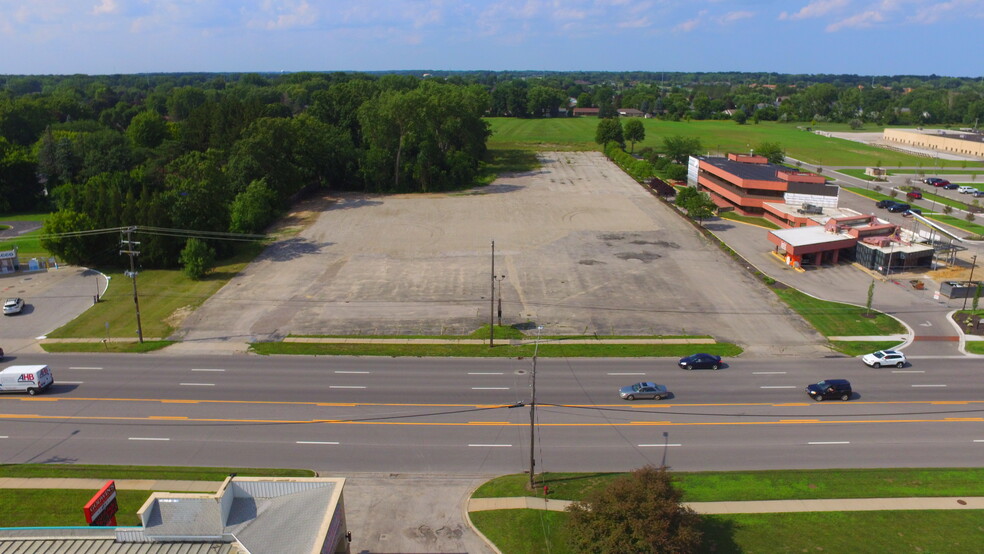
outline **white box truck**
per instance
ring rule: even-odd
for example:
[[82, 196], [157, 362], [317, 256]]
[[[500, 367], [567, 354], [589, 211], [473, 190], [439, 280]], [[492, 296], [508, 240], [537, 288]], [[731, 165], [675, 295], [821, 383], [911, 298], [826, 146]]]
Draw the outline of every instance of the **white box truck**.
[[26, 392], [32, 396], [43, 391], [54, 383], [52, 375], [47, 365], [13, 365], [0, 371], [0, 392]]

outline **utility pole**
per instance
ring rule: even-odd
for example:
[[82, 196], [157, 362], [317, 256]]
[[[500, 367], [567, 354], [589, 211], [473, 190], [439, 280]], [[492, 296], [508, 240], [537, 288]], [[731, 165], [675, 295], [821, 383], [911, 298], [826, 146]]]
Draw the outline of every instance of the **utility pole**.
[[501, 317], [502, 319], [502, 309], [501, 286], [501, 281], [505, 279], [506, 275], [501, 275], [495, 278], [498, 282], [497, 293], [497, 325], [500, 326], [502, 325]]
[[491, 266], [491, 283], [490, 306], [490, 348], [494, 347], [494, 322], [495, 300], [495, 292], [496, 278], [495, 274], [494, 241], [493, 239], [491, 242], [492, 251]]
[[133, 297], [135, 306], [137, 326], [137, 331], [139, 342], [143, 343], [142, 329], [140, 315], [137, 288], [137, 273], [135, 270], [135, 264], [134, 257], [139, 255], [140, 251], [134, 250], [134, 246], [141, 243], [132, 241], [132, 234], [137, 228], [132, 226], [127, 228], [123, 231], [126, 235], [126, 240], [121, 240], [121, 247], [120, 254], [125, 254], [129, 256], [130, 260], [130, 268], [129, 275], [132, 279], [133, 291]]
[[536, 372], [536, 365], [539, 339], [542, 326], [538, 326], [532, 365], [532, 371], [531, 378], [532, 382], [530, 408], [530, 466], [529, 473], [530, 477], [529, 482], [530, 490], [535, 492], [535, 458], [534, 454], [535, 450], [535, 414], [536, 402], [535, 398]]

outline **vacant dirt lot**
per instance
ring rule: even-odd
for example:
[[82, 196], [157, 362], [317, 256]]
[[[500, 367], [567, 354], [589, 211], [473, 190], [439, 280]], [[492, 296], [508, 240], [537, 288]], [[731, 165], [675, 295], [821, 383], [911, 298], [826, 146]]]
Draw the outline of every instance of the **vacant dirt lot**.
[[814, 349], [823, 339], [674, 213], [598, 153], [547, 153], [539, 171], [503, 177], [490, 186], [461, 193], [393, 196], [347, 195], [329, 198], [317, 220], [295, 237], [276, 244], [187, 319], [177, 335], [186, 340], [263, 340], [292, 334], [405, 334], [466, 333], [490, 321], [491, 241], [496, 241], [495, 272], [506, 277], [501, 282], [504, 324], [528, 323], [543, 325], [545, 334], [579, 333], [620, 334], [708, 334], [722, 340], [779, 351]]

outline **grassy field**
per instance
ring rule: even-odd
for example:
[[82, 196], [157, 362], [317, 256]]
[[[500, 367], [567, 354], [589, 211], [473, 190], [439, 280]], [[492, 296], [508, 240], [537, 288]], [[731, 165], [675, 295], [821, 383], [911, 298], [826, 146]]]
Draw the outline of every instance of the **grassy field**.
[[892, 349], [902, 344], [898, 341], [830, 341], [830, 347], [837, 351], [850, 356], [858, 356], [875, 351]]
[[[457, 344], [381, 344], [363, 343], [347, 344], [325, 343], [296, 343], [268, 342], [264, 343], [253, 343], [250, 348], [253, 352], [266, 355], [275, 354], [369, 356], [407, 357], [503, 357], [516, 358], [533, 356], [535, 344], [512, 345], [504, 342], [490, 349], [487, 345]], [[539, 357], [682, 357], [698, 351], [732, 357], [740, 354], [743, 350], [735, 344], [726, 343], [691, 345], [685, 344], [580, 344], [546, 343], [541, 339], [537, 352]]]
[[[833, 512], [713, 515], [703, 517], [704, 544], [700, 552], [802, 552], [818, 550], [840, 552], [969, 552], [984, 543], [984, 529], [980, 524], [982, 511], [920, 511]], [[984, 496], [984, 469], [941, 469], [881, 469], [673, 473], [676, 483], [687, 502], [835, 498], [947, 496]], [[469, 513], [474, 524], [506, 554], [529, 553], [567, 553], [566, 514], [533, 510], [499, 510]], [[619, 473], [573, 474], [558, 473], [541, 476], [550, 489], [550, 498], [577, 501], [596, 488], [603, 487]], [[528, 476], [520, 474], [500, 477], [484, 484], [472, 497], [527, 496]], [[852, 529], [833, 540], [818, 542], [816, 530], [832, 527]], [[856, 542], [856, 537], [864, 537], [864, 544]]]
[[[810, 323], [824, 336], [880, 336], [904, 333], [905, 329], [897, 320], [879, 312], [872, 310], [873, 317], [867, 317], [865, 307], [821, 300], [805, 294], [795, 289], [773, 287], [773, 291], [794, 310]], [[866, 300], [859, 297], [859, 304]]]
[[[823, 166], [859, 166], [874, 165], [877, 160], [882, 166], [913, 166], [927, 162], [925, 158], [873, 147], [851, 141], [825, 137], [798, 129], [796, 124], [765, 122], [754, 124], [738, 125], [732, 121], [665, 121], [653, 119], [643, 119], [647, 138], [636, 146], [636, 151], [647, 146], [659, 150], [664, 138], [679, 135], [699, 138], [705, 150], [713, 154], [728, 152], [747, 152], [760, 142], [777, 142], [783, 146], [789, 156], [811, 164]], [[493, 133], [488, 143], [490, 148], [549, 150], [601, 150], [593, 140], [599, 119], [592, 117], [536, 119], [487, 118]], [[945, 161], [946, 165], [961, 168], [960, 161]]]
[[[46, 257], [50, 255], [41, 246], [38, 238], [41, 234], [41, 229], [29, 232], [10, 240], [0, 240], [0, 251], [7, 251], [11, 250], [16, 246], [18, 250], [18, 258]], [[0, 215], [0, 221], [10, 222], [11, 221], [36, 221], [43, 222], [48, 214], [44, 213], [28, 213], [24, 214], [6, 214]]]
[[175, 341], [155, 340], [145, 340], [142, 344], [138, 341], [115, 341], [85, 342], [43, 342], [39, 345], [47, 352], [57, 353], [72, 352], [97, 352], [102, 353], [106, 352], [123, 353], [142, 353], [156, 351], [175, 343]]
[[[146, 270], [139, 273], [137, 280], [143, 335], [146, 339], [162, 339], [170, 335], [182, 314], [192, 311], [223, 286], [259, 252], [259, 245], [254, 245], [235, 257], [224, 261], [204, 279], [200, 281], [191, 280], [178, 270]], [[118, 270], [105, 273], [110, 277], [110, 284], [100, 302], [84, 312], [80, 316], [47, 336], [54, 338], [127, 338], [137, 336], [132, 284], [131, 279]]]

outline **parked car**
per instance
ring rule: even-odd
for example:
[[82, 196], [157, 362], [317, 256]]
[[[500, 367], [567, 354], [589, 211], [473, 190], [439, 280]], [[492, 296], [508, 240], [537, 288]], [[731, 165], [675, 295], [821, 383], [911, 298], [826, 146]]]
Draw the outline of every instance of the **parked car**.
[[0, 348], [0, 361], [2, 361], [4, 357], [4, 352], [2, 348]]
[[853, 391], [850, 382], [844, 379], [828, 379], [817, 383], [808, 385], [806, 388], [808, 395], [818, 402], [827, 399], [840, 398], [843, 402], [848, 400], [853, 396]]
[[888, 199], [883, 199], [885, 200], [880, 200], [876, 203], [876, 207], [881, 209], [885, 209], [897, 203], [897, 201]]
[[670, 394], [665, 386], [650, 382], [641, 382], [629, 386], [623, 387], [619, 389], [619, 394], [622, 399], [631, 401], [637, 399], [649, 398], [657, 400], [667, 398]]
[[978, 190], [980, 189], [976, 190], [971, 194], [975, 197], [984, 197], [984, 190]]
[[912, 208], [909, 204], [897, 202], [887, 208], [888, 211], [894, 213], [900, 213], [908, 211]]
[[902, 352], [893, 350], [883, 350], [867, 354], [862, 357], [863, 362], [870, 367], [878, 368], [891, 365], [901, 368], [907, 363], [906, 357]]
[[971, 186], [963, 185], [964, 186], [959, 186], [957, 189], [959, 193], [964, 194], [971, 194], [975, 193], [978, 189], [975, 189], [977, 188]]
[[930, 177], [923, 179], [923, 183], [935, 186], [942, 186], [949, 181], [943, 179], [935, 177]]
[[11, 315], [19, 313], [23, 310], [24, 303], [23, 299], [19, 298], [9, 298], [5, 300], [3, 307], [3, 315]]
[[920, 209], [916, 208], [911, 208], [905, 212], [901, 213], [903, 217], [911, 217], [915, 214], [916, 215], [922, 215], [922, 211]]
[[680, 359], [678, 364], [681, 368], [689, 370], [694, 369], [709, 369], [718, 370], [723, 364], [720, 356], [703, 353], [698, 353]]
[[906, 197], [909, 199], [922, 199], [923, 197], [922, 192], [918, 191], [910, 191], [906, 193]]
[[940, 185], [946, 190], [953, 190], [957, 189], [959, 185], [946, 181], [943, 185]]

